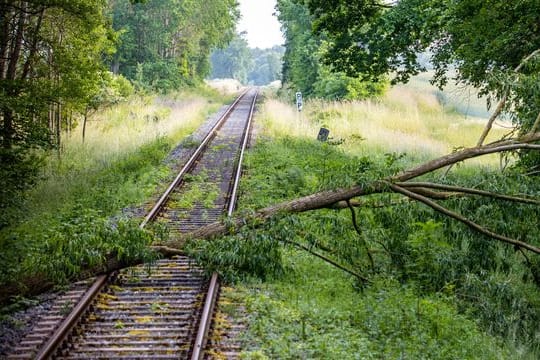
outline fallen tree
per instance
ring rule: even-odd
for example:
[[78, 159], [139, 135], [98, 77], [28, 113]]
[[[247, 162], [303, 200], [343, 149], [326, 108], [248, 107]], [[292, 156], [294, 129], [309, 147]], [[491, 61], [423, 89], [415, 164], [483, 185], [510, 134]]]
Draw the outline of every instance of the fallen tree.
[[[236, 217], [223, 222], [216, 222], [189, 233], [179, 235], [155, 249], [164, 252], [172, 252], [176, 249], [180, 249], [187, 239], [191, 238], [204, 239], [230, 234], [248, 223], [262, 223], [280, 213], [297, 213], [333, 207], [337, 204], [359, 197], [391, 192], [399, 193], [413, 200], [422, 202], [438, 211], [450, 216], [451, 215], [441, 206], [435, 208], [432, 201], [428, 203], [424, 201], [430, 197], [435, 198], [452, 196], [447, 193], [442, 194], [429, 189], [451, 190], [456, 194], [466, 194], [487, 196], [496, 199], [540, 205], [540, 200], [536, 199], [492, 193], [475, 189], [446, 186], [437, 184], [407, 182], [442, 168], [456, 164], [465, 160], [489, 154], [528, 149], [540, 150], [540, 145], [534, 143], [540, 141], [540, 131], [519, 138], [493, 142], [489, 144], [464, 149], [427, 162], [393, 176], [383, 179], [378, 179], [368, 184], [348, 188], [324, 191], [293, 200], [271, 206], [260, 210], [248, 217]], [[464, 223], [473, 229], [493, 238], [528, 250], [540, 255], [540, 248], [515, 239], [498, 235], [470, 221], [466, 221], [466, 217], [451, 216], [455, 219]]]
[[[342, 209], [363, 205], [359, 198], [382, 193], [395, 193], [400, 194], [411, 200], [425, 204], [440, 213], [464, 224], [474, 231], [481, 233], [496, 241], [501, 241], [517, 248], [521, 251], [525, 250], [540, 255], [540, 247], [511, 237], [496, 233], [468, 219], [466, 215], [458, 214], [439, 204], [435, 200], [446, 199], [456, 196], [482, 196], [499, 200], [536, 205], [540, 205], [540, 199], [496, 193], [470, 188], [425, 182], [412, 181], [422, 176], [467, 160], [489, 154], [511, 152], [523, 150], [540, 150], [540, 132], [536, 131], [520, 137], [497, 141], [487, 144], [463, 149], [429, 161], [389, 177], [374, 180], [366, 184], [351, 187], [320, 192], [264, 208], [246, 216], [237, 216], [205, 226], [195, 231], [184, 234], [173, 234], [169, 240], [150, 247], [163, 258], [182, 254], [182, 247], [188, 239], [208, 239], [236, 233], [245, 226], [256, 227], [281, 214], [306, 212], [326, 208]], [[43, 274], [36, 274], [16, 284], [7, 284], [0, 294], [0, 303], [5, 303], [14, 295], [34, 295], [51, 288], [54, 284]], [[85, 269], [78, 277], [79, 279], [114, 271], [141, 263], [142, 259], [119, 260], [116, 254], [108, 254], [102, 264]], [[328, 260], [333, 266], [340, 266]], [[341, 269], [353, 274], [348, 269]]]

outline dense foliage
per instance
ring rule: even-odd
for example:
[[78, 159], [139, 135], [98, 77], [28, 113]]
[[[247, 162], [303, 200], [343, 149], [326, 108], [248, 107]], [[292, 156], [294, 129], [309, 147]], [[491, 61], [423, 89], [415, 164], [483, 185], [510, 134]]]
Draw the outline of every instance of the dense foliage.
[[138, 86], [154, 90], [169, 91], [185, 84], [190, 84], [204, 78], [210, 71], [209, 55], [215, 47], [224, 47], [233, 38], [235, 26], [239, 14], [236, 0], [212, 0], [203, 2], [175, 0], [150, 0], [143, 3], [133, 5], [127, 0], [116, 0], [111, 2], [113, 26], [119, 35], [119, 47], [112, 61], [112, 69], [135, 81]]
[[[480, 89], [482, 94], [490, 94], [490, 103], [499, 99], [505, 99], [505, 109], [522, 133], [528, 132], [539, 117], [540, 97], [539, 81], [540, 71], [540, 30], [540, 3], [535, 0], [512, 1], [494, 0], [441, 1], [437, 0], [402, 0], [390, 5], [386, 1], [338, 0], [311, 0], [307, 2], [314, 21], [314, 28], [319, 35], [329, 39], [327, 50], [324, 54], [325, 63], [352, 76], [360, 75], [366, 78], [375, 78], [393, 72], [397, 81], [406, 81], [410, 76], [426, 69], [418, 59], [421, 52], [429, 51], [435, 70], [434, 82], [442, 87], [452, 78], [461, 83], [469, 84]], [[524, 162], [530, 166], [538, 165], [538, 159], [527, 155]]]
[[249, 48], [246, 40], [240, 35], [236, 35], [227, 48], [215, 50], [211, 57], [212, 67], [211, 78], [231, 78], [239, 81], [244, 84], [262, 85], [266, 85], [281, 78], [281, 71], [284, 48], [280, 46], [276, 46], [267, 49]]
[[300, 91], [307, 96], [331, 99], [361, 99], [380, 94], [385, 90], [384, 76], [369, 80], [360, 79], [356, 76], [350, 77], [344, 71], [322, 63], [322, 55], [329, 44], [323, 37], [313, 33], [312, 28], [312, 17], [303, 1], [295, 0], [279, 0], [277, 6], [278, 18], [282, 24], [286, 40], [282, 80], [285, 88], [293, 92]]
[[[457, 358], [478, 357], [477, 346], [487, 346], [473, 323], [478, 323], [485, 332], [505, 339], [525, 353], [534, 354], [540, 347], [538, 340], [540, 267], [537, 259], [511, 247], [492, 241], [421, 205], [402, 200], [394, 195], [386, 194], [365, 199], [355, 213], [360, 232], [356, 231], [349, 210], [325, 210], [297, 215], [282, 215], [255, 231], [248, 227], [235, 236], [208, 242], [200, 242], [191, 247], [192, 254], [213, 270], [218, 270], [228, 279], [242, 278], [249, 274], [265, 279], [276, 279], [275, 296], [257, 292], [254, 309], [259, 315], [253, 330], [268, 355], [279, 357], [297, 357], [303, 354], [326, 356], [359, 349], [367, 353], [402, 354], [415, 358], [423, 346], [431, 347], [430, 358]], [[352, 157], [342, 150], [340, 145], [321, 144], [316, 141], [288, 137], [269, 141], [260, 141], [247, 160], [247, 177], [244, 181], [242, 201], [244, 213], [248, 218], [251, 210], [324, 189], [361, 184], [399, 170], [406, 166], [407, 158], [393, 154]], [[458, 197], [444, 204], [461, 213], [471, 214], [472, 218], [503, 234], [513, 234], [533, 244], [539, 243], [535, 230], [537, 205], [512, 206], [486, 198]], [[538, 194], [538, 184], [520, 176], [506, 177], [491, 171], [481, 175], [461, 170], [446, 180], [451, 184], [455, 182], [476, 184], [487, 190], [516, 193]], [[316, 291], [327, 282], [335, 285], [332, 272], [318, 263], [316, 257], [307, 260], [294, 249], [322, 256], [369, 279], [358, 278], [342, 273], [362, 292], [354, 294], [352, 288], [330, 297], [331, 305], [314, 307], [321, 295]], [[339, 321], [348, 329], [347, 334], [360, 334], [348, 344], [327, 349], [321, 348], [325, 336], [341, 334], [331, 323]], [[294, 337], [295, 347], [283, 346]], [[327, 285], [324, 291], [337, 291], [335, 286]], [[459, 337], [460, 332], [467, 332], [470, 337]], [[348, 306], [348, 295], [356, 300]], [[341, 302], [333, 302], [338, 295]], [[279, 322], [279, 329], [271, 325]], [[279, 297], [271, 301], [268, 296]], [[296, 320], [285, 320], [291, 316]]]
[[223, 46], [232, 36], [238, 15], [237, 2], [232, 0], [213, 0], [202, 2], [171, 0], [65, 0], [45, 1], [1, 0], [0, 5], [0, 211], [0, 228], [6, 225], [5, 209], [21, 204], [22, 192], [35, 182], [45, 150], [55, 148], [60, 152], [63, 146], [63, 137], [82, 122], [84, 129], [89, 116], [101, 107], [122, 101], [133, 92], [133, 86], [124, 77], [111, 74], [107, 68], [124, 75], [134, 82], [138, 89], [167, 91], [199, 81], [209, 72], [209, 54], [214, 47]]
[[38, 154], [35, 149], [61, 146], [61, 133], [74, 125], [71, 113], [83, 110], [105, 81], [105, 70], [101, 61], [102, 55], [111, 52], [113, 35], [107, 25], [103, 0], [53, 1], [23, 1], [7, 0], [0, 2], [0, 186], [0, 212], [17, 202], [20, 191], [32, 184], [38, 164]]

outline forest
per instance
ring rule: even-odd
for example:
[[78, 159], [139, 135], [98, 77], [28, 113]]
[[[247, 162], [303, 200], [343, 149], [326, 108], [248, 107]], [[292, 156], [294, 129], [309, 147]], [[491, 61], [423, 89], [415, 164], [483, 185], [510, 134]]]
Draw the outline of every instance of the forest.
[[[8, 320], [12, 312], [36, 303], [35, 295], [97, 273], [166, 256], [167, 251], [186, 251], [209, 271], [216, 271], [235, 288], [250, 313], [245, 358], [331, 358], [536, 359], [540, 354], [540, 237], [538, 233], [540, 196], [540, 5], [537, 0], [444, 0], [277, 0], [276, 11], [285, 39], [284, 48], [252, 49], [234, 27], [240, 16], [236, 0], [187, 1], [183, 0], [0, 0], [0, 253], [1, 321]], [[171, 236], [161, 227], [139, 230], [137, 210], [171, 175], [166, 155], [210, 114], [231, 99], [204, 86], [205, 78], [233, 78], [245, 84], [262, 85], [281, 79], [280, 90], [264, 89], [256, 119], [259, 134], [247, 157], [239, 207], [233, 218], [183, 236]], [[474, 119], [443, 103], [437, 95], [449, 89], [471, 92], [487, 106], [488, 116]], [[306, 96], [305, 108], [298, 113], [293, 102], [297, 90]], [[331, 138], [326, 143], [315, 140], [320, 126], [330, 129]], [[418, 83], [426, 75], [431, 85]]]
[[266, 85], [281, 80], [281, 66], [284, 48], [278, 45], [268, 49], [249, 48], [247, 41], [243, 38], [243, 34], [238, 34], [229, 44], [225, 49], [218, 49], [212, 53], [211, 58], [212, 70], [209, 78], [216, 79], [237, 79], [241, 84], [262, 85]]

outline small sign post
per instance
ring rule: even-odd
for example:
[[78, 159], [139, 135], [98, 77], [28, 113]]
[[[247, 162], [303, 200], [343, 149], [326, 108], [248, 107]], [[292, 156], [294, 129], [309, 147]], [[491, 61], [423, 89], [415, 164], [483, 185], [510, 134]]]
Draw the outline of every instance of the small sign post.
[[329, 130], [323, 127], [321, 127], [317, 137], [317, 140], [322, 142], [326, 142], [328, 139], [329, 134]]
[[300, 92], [296, 92], [296, 101], [297, 109], [299, 112], [302, 111], [303, 104], [302, 93]]

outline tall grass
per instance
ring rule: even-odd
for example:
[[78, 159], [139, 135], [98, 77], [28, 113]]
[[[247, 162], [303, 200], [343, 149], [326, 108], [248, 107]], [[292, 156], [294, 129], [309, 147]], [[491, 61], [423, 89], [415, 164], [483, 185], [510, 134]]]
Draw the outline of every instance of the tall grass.
[[[469, 117], [455, 111], [450, 111], [438, 102], [437, 95], [409, 86], [395, 86], [381, 99], [349, 102], [330, 102], [315, 100], [307, 101], [302, 112], [298, 113], [293, 106], [276, 99], [269, 99], [264, 105], [260, 119], [262, 123], [260, 127], [267, 136], [279, 136], [288, 135], [297, 137], [316, 138], [320, 127], [329, 128], [331, 138], [345, 140], [343, 148], [352, 153], [367, 153], [393, 152], [406, 153], [414, 158], [425, 159], [431, 157], [440, 156], [460, 147], [474, 146], [485, 124], [485, 119]], [[507, 130], [495, 127], [487, 141], [500, 138]], [[481, 159], [477, 164], [493, 165], [497, 163], [497, 156]]]
[[[490, 114], [487, 108], [487, 96], [479, 96], [479, 91], [473, 87], [462, 84], [457, 84], [453, 81], [449, 81], [442, 91], [430, 83], [434, 75], [434, 71], [427, 71], [411, 78], [406, 87], [422, 92], [432, 93], [447, 110], [455, 110], [463, 114], [468, 117], [475, 118], [488, 118]], [[450, 76], [454, 78], [456, 74], [451, 73]]]
[[[160, 141], [165, 148], [170, 147], [189, 134], [204, 120], [207, 115], [217, 109], [218, 103], [210, 102], [202, 96], [185, 94], [181, 97], [162, 98], [149, 96], [135, 97], [129, 101], [103, 110], [92, 116], [87, 123], [84, 141], [82, 140], [82, 123], [67, 137], [59, 156], [50, 156], [43, 173], [44, 180], [30, 195], [31, 206], [37, 212], [62, 206], [68, 199], [75, 188], [91, 188], [90, 182], [101, 172], [114, 167], [117, 163], [125, 160], [145, 145]], [[143, 200], [147, 193], [126, 189], [132, 195], [138, 194], [132, 199], [135, 203]]]
[[[50, 155], [42, 174], [43, 180], [31, 191], [26, 194], [25, 209], [10, 209], [19, 216], [19, 222], [0, 230], [0, 260], [4, 263], [0, 273], [0, 286], [18, 283], [39, 273], [53, 283], [64, 281], [77, 275], [83, 265], [99, 264], [107, 253], [115, 253], [119, 256], [145, 257], [149, 236], [138, 229], [137, 223], [122, 216], [123, 209], [136, 209], [154, 193], [161, 182], [170, 177], [170, 170], [164, 161], [172, 147], [204, 121], [208, 114], [215, 112], [228, 98], [208, 90], [197, 90], [164, 97], [146, 96], [133, 98], [128, 103], [119, 104], [94, 114], [88, 122], [84, 143], [82, 139], [82, 123], [66, 138], [60, 153]], [[21, 293], [28, 291], [22, 283]]]

